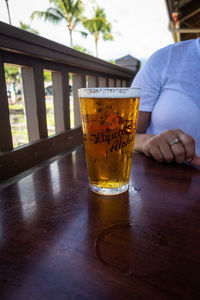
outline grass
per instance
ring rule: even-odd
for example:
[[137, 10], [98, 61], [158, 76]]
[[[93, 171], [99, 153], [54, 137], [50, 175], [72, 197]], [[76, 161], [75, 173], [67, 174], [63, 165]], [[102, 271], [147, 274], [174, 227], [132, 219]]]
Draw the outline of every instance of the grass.
[[24, 107], [23, 103], [16, 103], [14, 104], [9, 104], [9, 110], [17, 110], [25, 108]]
[[[9, 104], [10, 118], [12, 135], [13, 139], [14, 148], [27, 143], [29, 142], [28, 137], [27, 125], [26, 120], [26, 116], [22, 113], [24, 110], [24, 104], [21, 102], [13, 104]], [[46, 115], [48, 132], [48, 136], [55, 134], [55, 127], [54, 110], [53, 99], [51, 102], [51, 100], [45, 102], [46, 111]], [[73, 113], [71, 113], [71, 125], [73, 128], [74, 121], [74, 117]], [[72, 112], [73, 110], [73, 106], [70, 102], [70, 111]], [[19, 114], [16, 111], [17, 111], [20, 110]], [[13, 111], [15, 111], [15, 112], [14, 114]]]

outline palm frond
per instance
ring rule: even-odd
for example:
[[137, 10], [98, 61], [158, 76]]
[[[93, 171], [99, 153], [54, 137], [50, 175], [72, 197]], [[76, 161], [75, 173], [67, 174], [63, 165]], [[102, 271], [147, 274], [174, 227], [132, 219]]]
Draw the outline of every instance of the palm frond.
[[80, 19], [80, 17], [82, 14], [84, 10], [84, 8], [82, 0], [77, 0], [72, 10], [72, 14], [76, 17]]
[[108, 40], [113, 41], [114, 39], [113, 35], [108, 33], [104, 33], [106, 34], [103, 34], [103, 39], [104, 41]]
[[26, 24], [21, 21], [20, 22], [20, 28], [29, 32], [39, 35], [39, 32], [31, 27], [29, 24]]
[[63, 11], [58, 9], [51, 7], [47, 9], [47, 13], [48, 12], [53, 15], [54, 15], [58, 18], [62, 20], [63, 19], [65, 19], [65, 16], [63, 12], [61, 12]]
[[[40, 19], [44, 18], [44, 21], [48, 21], [47, 20], [52, 22], [53, 23], [60, 23], [62, 20], [59, 16], [52, 13], [51, 14], [51, 9], [50, 8], [46, 10], [48, 11], [34, 11], [31, 16], [31, 20], [32, 20], [36, 17], [38, 17]], [[50, 9], [50, 13], [49, 11]]]
[[83, 31], [78, 31], [81, 35], [83, 38], [87, 38], [88, 35], [89, 34]]
[[58, 8], [63, 10], [64, 11], [65, 10], [65, 6], [64, 5], [66, 1], [60, 0], [49, 0], [50, 3], [54, 4], [54, 6]]

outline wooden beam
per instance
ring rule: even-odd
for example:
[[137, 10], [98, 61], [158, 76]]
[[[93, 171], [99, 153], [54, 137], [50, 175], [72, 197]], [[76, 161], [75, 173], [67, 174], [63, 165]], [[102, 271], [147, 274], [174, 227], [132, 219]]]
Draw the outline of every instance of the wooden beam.
[[0, 22], [0, 49], [7, 49], [16, 53], [22, 54], [25, 56], [34, 57], [40, 59], [54, 62], [73, 67], [78, 68], [85, 71], [92, 71], [108, 74], [112, 77], [113, 76], [123, 77], [125, 78], [133, 76], [134, 72], [132, 71], [89, 55], [81, 52], [44, 38], [30, 33], [16, 27]]
[[97, 76], [88, 76], [88, 88], [92, 87], [90, 88], [94, 87], [98, 87], [99, 83], [99, 80]]
[[200, 28], [175, 28], [170, 30], [173, 32], [178, 33], [200, 33]]
[[110, 78], [109, 79], [109, 87], [115, 87], [115, 83], [114, 79]]
[[34, 75], [33, 68], [23, 67], [21, 69], [22, 82], [24, 98], [25, 108], [26, 113], [27, 125], [29, 141], [34, 141], [40, 138], [39, 129], [39, 122], [37, 112], [37, 107], [36, 92], [35, 88]]
[[99, 77], [99, 87], [107, 87], [108, 86], [108, 82], [107, 78]]
[[200, 8], [197, 8], [197, 9], [188, 14], [183, 17], [181, 17], [179, 21], [181, 22], [179, 23], [182, 23], [186, 20], [192, 17], [200, 12]]
[[0, 182], [18, 174], [54, 156], [72, 149], [76, 146], [80, 145], [83, 142], [82, 131], [81, 127], [73, 130], [69, 130], [53, 136], [42, 139], [40, 141], [32, 142], [32, 143], [1, 154], [0, 157]]
[[75, 128], [81, 126], [81, 120], [80, 111], [78, 95], [78, 89], [86, 87], [86, 76], [83, 74], [73, 74], [72, 76], [72, 80], [73, 84], [72, 85], [73, 97], [74, 115], [74, 126]]
[[34, 72], [35, 92], [36, 92], [37, 112], [38, 120], [39, 132], [40, 138], [44, 138], [48, 136], [47, 126], [46, 113], [45, 98], [44, 83], [44, 79], [43, 70], [39, 64], [35, 64], [33, 68]]
[[188, 16], [199, 9], [199, 0], [193, 0], [191, 1], [185, 5], [180, 8], [181, 14], [181, 20], [185, 18], [187, 18], [187, 16]]
[[70, 120], [69, 99], [69, 77], [68, 73], [54, 72], [52, 72], [53, 95], [54, 103], [54, 107], [55, 127], [56, 133], [63, 131], [70, 128]]
[[10, 121], [9, 116], [9, 111], [7, 95], [7, 90], [5, 78], [4, 67], [3, 59], [4, 58], [0, 57], [0, 151], [7, 151], [12, 149], [13, 147], [11, 129]]

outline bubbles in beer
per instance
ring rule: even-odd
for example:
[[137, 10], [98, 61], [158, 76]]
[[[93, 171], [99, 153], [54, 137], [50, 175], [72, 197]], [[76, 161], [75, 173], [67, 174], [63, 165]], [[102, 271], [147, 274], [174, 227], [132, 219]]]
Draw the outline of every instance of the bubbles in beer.
[[129, 179], [136, 129], [136, 123], [139, 101], [139, 97], [125, 97], [123, 93], [117, 93], [116, 97], [111, 96], [107, 97], [107, 92], [103, 88], [103, 92], [97, 95], [92, 94], [87, 94], [80, 98], [80, 107], [81, 111], [85, 146], [88, 169], [89, 173], [90, 183], [103, 188], [117, 188], [128, 183]]

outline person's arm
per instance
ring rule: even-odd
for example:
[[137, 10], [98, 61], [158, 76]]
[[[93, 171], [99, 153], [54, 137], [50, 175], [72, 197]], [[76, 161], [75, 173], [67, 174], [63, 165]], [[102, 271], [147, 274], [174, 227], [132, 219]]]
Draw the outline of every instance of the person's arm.
[[[161, 162], [170, 162], [175, 161], [178, 163], [183, 163], [185, 160], [195, 165], [200, 166], [200, 159], [195, 153], [195, 143], [192, 137], [186, 134], [186, 133], [179, 129], [170, 130], [166, 130], [161, 133], [157, 135], [153, 135], [145, 133], [151, 118], [151, 112], [140, 111], [139, 113], [137, 125], [135, 144], [135, 150], [143, 153], [149, 157], [153, 157], [156, 161]], [[170, 145], [176, 139], [180, 142]]]
[[151, 117], [151, 112], [149, 112], [139, 111], [137, 125], [135, 143], [135, 150], [139, 152], [143, 152], [144, 154], [144, 149], [143, 149], [144, 144], [147, 140], [153, 136], [145, 133], [150, 121]]
[[159, 97], [164, 85], [164, 80], [170, 60], [172, 48], [171, 46], [162, 49], [154, 53], [140, 71], [136, 75], [131, 86], [137, 88], [141, 88], [140, 109], [137, 126], [135, 145], [135, 150], [143, 153], [147, 156], [152, 157], [159, 162], [169, 162], [174, 161], [178, 163], [183, 163], [185, 160], [194, 164], [200, 166], [200, 158], [197, 157], [195, 153], [195, 143], [192, 137], [188, 135], [179, 129], [170, 130], [166, 130], [159, 134], [158, 135], [146, 134], [146, 130], [149, 124], [151, 117], [151, 113], [157, 100]]

